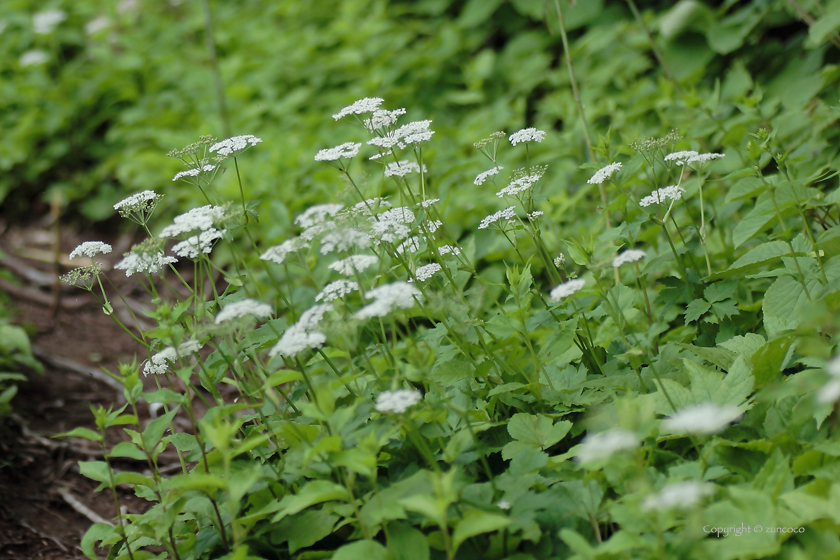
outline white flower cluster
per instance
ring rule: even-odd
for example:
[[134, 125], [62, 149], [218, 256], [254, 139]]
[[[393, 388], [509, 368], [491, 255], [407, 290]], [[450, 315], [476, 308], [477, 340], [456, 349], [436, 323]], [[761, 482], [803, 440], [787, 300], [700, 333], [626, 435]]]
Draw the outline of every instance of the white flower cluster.
[[221, 141], [214, 144], [209, 148], [209, 152], [213, 153], [217, 153], [221, 156], [227, 157], [232, 155], [235, 156], [250, 147], [262, 142], [263, 140], [253, 135], [247, 134], [232, 137]]
[[678, 508], [683, 509], [687, 509], [695, 505], [704, 497], [711, 495], [715, 492], [714, 486], [710, 484], [693, 481], [670, 483], [657, 493], [648, 497], [643, 501], [642, 509], [648, 511], [664, 511]]
[[519, 143], [535, 141], [536, 142], [540, 142], [544, 139], [546, 134], [545, 131], [530, 127], [518, 131], [510, 135], [509, 140], [513, 147]]
[[111, 20], [106, 16], [100, 16], [91, 20], [85, 24], [85, 33], [88, 35], [93, 35], [111, 26]]
[[408, 237], [411, 232], [411, 228], [400, 222], [393, 220], [381, 220], [376, 222], [372, 226], [372, 235], [375, 239], [374, 244], [378, 246], [381, 242], [396, 243]]
[[417, 253], [421, 248], [421, 244], [424, 240], [424, 238], [417, 236], [412, 236], [407, 239], [402, 243], [396, 247], [396, 251], [398, 254], [411, 253]]
[[622, 167], [622, 163], [618, 162], [617, 163], [613, 163], [606, 166], [597, 171], [587, 182], [589, 184], [600, 184], [608, 179], [616, 172]]
[[488, 228], [491, 225], [501, 220], [513, 220], [515, 217], [515, 206], [510, 207], [496, 212], [482, 219], [478, 227], [479, 230]]
[[415, 298], [420, 296], [422, 293], [409, 283], [401, 281], [391, 283], [379, 286], [368, 291], [365, 295], [365, 298], [375, 300], [363, 308], [356, 313], [355, 317], [362, 320], [373, 317], [384, 317], [396, 309], [409, 309], [413, 307], [416, 302]]
[[[389, 163], [386, 167], [384, 173], [386, 177], [404, 177], [411, 173], [421, 173], [421, 168], [417, 163], [406, 160], [402, 160], [398, 162]], [[423, 165], [422, 170], [423, 173], [427, 173], [428, 171], [425, 165]]]
[[345, 276], [351, 276], [365, 270], [379, 261], [378, 257], [371, 255], [353, 255], [346, 258], [334, 262], [329, 265], [330, 269], [339, 273]]
[[452, 254], [453, 256], [457, 256], [461, 254], [461, 250], [457, 247], [449, 245], [444, 245], [438, 248], [439, 255], [443, 256], [448, 254]]
[[349, 213], [354, 216], [366, 216], [371, 217], [373, 211], [375, 211], [379, 208], [390, 208], [391, 204], [386, 200], [380, 197], [376, 197], [357, 203], [350, 209]]
[[381, 98], [374, 97], [372, 98], [363, 98], [344, 108], [338, 113], [333, 115], [334, 120], [338, 120], [349, 115], [354, 115], [371, 113], [377, 110], [380, 105], [385, 101]]
[[442, 269], [441, 265], [437, 263], [432, 263], [416, 268], [415, 275], [418, 281], [426, 281]]
[[615, 453], [624, 450], [636, 449], [639, 445], [639, 437], [632, 432], [621, 429], [611, 429], [594, 435], [588, 436], [582, 443], [580, 448], [577, 452], [577, 461], [582, 464], [585, 464], [610, 458]]
[[668, 200], [680, 200], [685, 192], [685, 189], [679, 186], [668, 186], [652, 191], [651, 194], [641, 199], [639, 203], [640, 207], [646, 207], [655, 204], [660, 204]]
[[359, 289], [359, 284], [353, 281], [342, 279], [331, 282], [328, 284], [316, 295], [315, 300], [317, 302], [325, 301], [326, 302], [331, 302], [337, 299], [342, 298]]
[[201, 253], [208, 254], [212, 251], [214, 241], [224, 236], [227, 230], [223, 229], [221, 230], [211, 227], [176, 244], [172, 247], [172, 251], [178, 256], [191, 259], [196, 259]]
[[52, 33], [56, 26], [67, 19], [67, 14], [61, 10], [55, 9], [41, 12], [34, 14], [32, 19], [34, 32], [37, 34], [48, 34]]
[[215, 319], [215, 324], [220, 324], [227, 321], [248, 316], [253, 316], [259, 318], [264, 318], [268, 317], [272, 314], [273, 310], [271, 305], [247, 298], [232, 303], [226, 304], [217, 315]]
[[174, 176], [172, 180], [173, 182], [185, 177], [195, 177], [201, 174], [202, 172], [206, 173], [215, 170], [217, 166], [213, 164], [205, 164], [204, 166], [189, 169], [184, 171], [179, 172]]
[[393, 126], [397, 121], [400, 116], [406, 113], [406, 108], [400, 108], [392, 111], [384, 109], [377, 109], [372, 111], [370, 119], [363, 120], [363, 123], [366, 128], [371, 131], [375, 131]]
[[507, 186], [495, 194], [499, 197], [508, 196], [515, 196], [520, 193], [529, 189], [542, 177], [538, 174], [533, 174], [520, 177], [514, 180]]
[[430, 207], [440, 201], [440, 199], [436, 198], [432, 198], [434, 199], [429, 199], [419, 202], [418, 204], [421, 208], [426, 209]]
[[165, 256], [162, 252], [148, 253], [137, 253], [134, 252], [125, 254], [123, 259], [113, 267], [116, 269], [124, 270], [127, 277], [139, 272], [151, 274], [155, 274], [166, 265], [178, 262], [177, 257]]
[[475, 185], [481, 185], [490, 177], [497, 175], [500, 171], [504, 169], [503, 166], [496, 166], [496, 167], [478, 174], [475, 179], [474, 182]]
[[725, 154], [715, 153], [705, 153], [701, 154], [695, 151], [678, 151], [665, 156], [664, 161], [672, 161], [677, 165], [689, 165], [693, 163], [699, 163], [701, 166], [710, 161], [725, 157]]
[[167, 371], [170, 363], [180, 358], [186, 357], [196, 352], [201, 349], [201, 344], [194, 340], [188, 340], [181, 344], [177, 348], [171, 347], [167, 347], [152, 356], [144, 365], [144, 377], [150, 374], [161, 375]]
[[279, 354], [284, 357], [290, 357], [306, 350], [320, 347], [326, 340], [326, 336], [317, 329], [327, 311], [333, 308], [331, 304], [316, 304], [301, 315], [298, 322], [286, 329], [279, 341], [269, 352], [271, 358]]
[[371, 240], [369, 234], [354, 228], [344, 228], [329, 232], [321, 238], [321, 243], [319, 251], [323, 256], [335, 251], [342, 252], [346, 252], [355, 249], [362, 249], [370, 246]]
[[73, 259], [80, 256], [93, 257], [99, 254], [109, 254], [112, 250], [112, 246], [106, 243], [95, 241], [91, 241], [87, 242], [84, 242], [75, 248], [69, 255], [69, 259]]
[[686, 407], [664, 421], [664, 428], [670, 432], [679, 433], [708, 434], [718, 433], [742, 416], [740, 409], [733, 405], [720, 405], [709, 402]]
[[46, 63], [49, 59], [49, 55], [44, 51], [35, 49], [27, 51], [20, 56], [19, 63], [21, 67], [36, 66]]
[[295, 218], [294, 222], [302, 228], [307, 229], [325, 222], [329, 218], [334, 216], [345, 207], [339, 203], [327, 203], [311, 206]]
[[286, 257], [290, 254], [310, 247], [308, 242], [300, 237], [296, 237], [287, 240], [279, 245], [271, 247], [260, 255], [260, 259], [282, 265]]
[[646, 257], [645, 251], [634, 249], [629, 249], [620, 254], [613, 259], [612, 264], [613, 268], [618, 268], [625, 264], [636, 262]]
[[545, 212], [537, 210], [528, 214], [527, 215], [528, 219], [532, 221], [545, 214], [543, 213]]
[[669, 154], [664, 157], [664, 161], [684, 162], [690, 158], [699, 155], [698, 152], [691, 150], [687, 151], [680, 151], [674, 152]]
[[381, 213], [378, 218], [381, 221], [393, 221], [404, 224], [413, 224], [416, 218], [414, 213], [409, 207], [397, 207], [395, 208], [391, 208]]
[[404, 149], [408, 146], [421, 143], [430, 140], [434, 133], [429, 127], [431, 120], [424, 120], [407, 123], [392, 131], [371, 139], [367, 143], [385, 150], [389, 150], [395, 146]]
[[428, 220], [424, 222], [426, 227], [430, 233], [435, 233], [443, 224], [443, 222], [439, 220]]
[[320, 150], [314, 157], [314, 161], [335, 161], [344, 158], [349, 159], [354, 157], [358, 154], [361, 147], [361, 143], [347, 142], [335, 147]]
[[422, 398], [421, 393], [414, 389], [400, 389], [396, 390], [383, 392], [378, 395], [375, 405], [375, 409], [379, 412], [386, 413], [403, 413], [409, 408], [416, 405]]
[[146, 190], [132, 195], [115, 204], [114, 208], [122, 217], [126, 217], [134, 213], [144, 212], [150, 212], [154, 210], [158, 202], [163, 196], [151, 190]]
[[585, 286], [585, 279], [572, 279], [554, 288], [550, 293], [550, 299], [556, 303], [559, 303], [562, 299], [573, 295]]
[[819, 403], [824, 404], [834, 404], [840, 397], [840, 354], [829, 360], [826, 364], [825, 369], [827, 373], [832, 379], [821, 388], [817, 398]]
[[220, 221], [224, 216], [226, 208], [223, 206], [204, 205], [206, 206], [195, 208], [184, 214], [175, 217], [173, 224], [168, 226], [161, 231], [160, 238], [170, 238], [196, 230], [206, 231], [212, 229], [215, 222]]
[[564, 266], [565, 262], [565, 255], [561, 252], [553, 261], [554, 265], [558, 268], [560, 268]]

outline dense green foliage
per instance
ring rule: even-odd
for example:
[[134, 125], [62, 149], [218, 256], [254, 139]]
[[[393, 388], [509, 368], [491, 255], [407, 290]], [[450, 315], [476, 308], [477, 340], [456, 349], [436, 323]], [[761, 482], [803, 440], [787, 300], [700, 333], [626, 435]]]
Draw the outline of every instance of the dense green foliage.
[[[200, 8], [186, 3], [115, 15], [114, 34], [83, 36], [84, 1], [55, 32], [71, 48], [66, 63], [14, 69], [16, 88], [55, 78], [72, 94], [93, 91], [67, 82], [100, 83], [103, 98], [120, 99], [91, 131], [106, 157], [75, 172], [113, 181], [112, 191], [67, 179], [64, 187], [89, 215], [104, 218], [115, 201], [137, 188], [164, 192], [126, 212], [151, 238], [132, 253], [150, 259], [174, 252], [188, 265], [159, 273], [191, 294], [185, 300], [149, 281], [156, 326], [137, 335], [149, 354], [114, 375], [125, 385], [125, 407], [94, 410], [99, 432], [80, 428], [66, 435], [103, 442], [105, 430], [124, 430], [130, 440], [105, 449], [105, 460], [81, 462], [82, 472], [110, 490], [127, 485], [153, 506], [92, 527], [82, 545], [91, 558], [96, 544], [111, 545], [112, 558], [330, 558], [341, 560], [620, 558], [817, 558], [840, 552], [837, 411], [840, 394], [840, 191], [837, 180], [838, 52], [831, 42], [837, 3], [800, 2], [817, 20], [808, 28], [785, 1], [728, 2], [715, 9], [690, 0], [644, 13], [653, 43], [623, 2], [562, 3], [587, 126], [573, 97], [553, 1], [468, 1], [267, 3], [255, 1], [214, 5], [219, 58], [233, 131], [255, 133], [263, 141], [235, 157], [216, 157], [208, 138], [166, 160], [162, 152], [221, 127], [207, 67]], [[371, 161], [372, 145], [331, 164], [312, 161], [319, 148], [386, 138], [402, 123], [429, 118], [434, 132]], [[401, 121], [369, 130], [329, 116], [364, 95], [382, 96], [387, 108], [408, 107]], [[370, 266], [343, 279], [348, 292], [324, 304], [351, 254], [371, 255]], [[51, 160], [42, 173], [59, 172], [61, 134], [31, 136]], [[118, 296], [101, 289], [95, 267], [68, 277], [104, 301]], [[163, 210], [197, 203], [216, 205], [170, 222]], [[157, 459], [166, 450], [178, 450], [180, 473], [162, 473]], [[404, 159], [419, 171], [389, 178], [380, 164]], [[30, 153], [8, 167], [11, 178], [31, 173], [38, 159]], [[6, 48], [31, 48], [11, 26], [0, 36]], [[667, 154], [687, 150], [720, 153], [701, 162]], [[83, 77], [99, 64], [111, 64], [107, 81]], [[510, 132], [535, 125], [530, 141], [509, 142]], [[245, 298], [253, 299], [252, 315], [230, 317]], [[156, 373], [157, 391], [143, 390], [142, 373]], [[140, 461], [149, 472], [122, 470], [125, 458]], [[184, 165], [196, 172], [184, 182], [170, 180]], [[482, 183], [475, 176], [497, 165], [505, 168]], [[157, 411], [150, 423], [138, 420], [144, 406]], [[472, 144], [500, 129], [508, 130], [474, 149]], [[33, 99], [22, 94], [17, 103], [23, 115]], [[83, 132], [64, 119], [56, 130]], [[223, 397], [223, 385], [235, 388], [236, 400]], [[219, 293], [207, 278], [225, 279]], [[175, 272], [195, 271], [190, 282]]]

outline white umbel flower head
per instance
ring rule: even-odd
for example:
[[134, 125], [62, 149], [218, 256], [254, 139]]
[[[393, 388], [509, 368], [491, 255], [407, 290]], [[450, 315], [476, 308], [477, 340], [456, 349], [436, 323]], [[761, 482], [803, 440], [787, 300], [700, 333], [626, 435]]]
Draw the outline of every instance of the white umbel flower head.
[[361, 99], [346, 107], [333, 116], [334, 120], [339, 120], [345, 116], [372, 113], [377, 110], [380, 105], [384, 102], [384, 99], [376, 97], [370, 97]]
[[840, 354], [829, 360], [826, 364], [825, 369], [828, 374], [832, 379], [821, 388], [818, 393], [817, 399], [820, 404], [832, 404], [836, 402], [840, 399]]
[[391, 283], [379, 286], [368, 291], [365, 295], [365, 298], [375, 300], [360, 310], [355, 314], [356, 318], [361, 320], [373, 317], [383, 317], [397, 309], [410, 309], [415, 305], [417, 297], [421, 295], [420, 291], [409, 283], [401, 281]]
[[572, 279], [554, 288], [550, 293], [550, 298], [553, 302], [558, 303], [563, 299], [576, 293], [585, 286], [585, 279]]
[[403, 224], [413, 224], [416, 218], [414, 212], [408, 207], [397, 207], [395, 208], [391, 208], [379, 214], [378, 219], [381, 221], [394, 221]]
[[646, 207], [655, 204], [661, 204], [667, 201], [672, 200], [676, 201], [681, 199], [686, 190], [679, 186], [669, 186], [652, 191], [651, 194], [643, 198], [639, 202], [640, 207]]
[[314, 157], [314, 161], [324, 161], [329, 162], [336, 161], [343, 158], [346, 159], [350, 159], [357, 156], [361, 147], [361, 143], [348, 142], [335, 147], [320, 150]]
[[515, 196], [522, 192], [526, 191], [532, 188], [535, 183], [542, 177], [538, 174], [534, 174], [521, 177], [512, 181], [509, 185], [497, 192], [496, 196], [500, 197], [507, 196]]
[[364, 119], [363, 122], [364, 126], [370, 131], [376, 131], [388, 128], [394, 125], [400, 116], [406, 113], [406, 108], [401, 108], [391, 111], [384, 109], [377, 109], [372, 111], [370, 119]]
[[371, 255], [353, 255], [334, 262], [329, 265], [330, 269], [339, 273], [345, 276], [352, 276], [365, 270], [379, 261], [378, 257]]
[[389, 150], [395, 146], [404, 149], [408, 146], [421, 143], [430, 140], [435, 132], [429, 129], [432, 120], [425, 120], [421, 121], [416, 121], [403, 125], [395, 130], [373, 138], [367, 142], [370, 145], [375, 146], [383, 150]]
[[184, 178], [191, 177], [196, 177], [204, 173], [209, 173], [215, 170], [217, 166], [213, 164], [206, 164], [199, 167], [192, 168], [184, 171], [179, 172], [173, 177], [172, 181], [174, 182]]
[[325, 204], [313, 205], [295, 218], [295, 224], [299, 225], [304, 230], [323, 223], [334, 216], [345, 207], [339, 203], [327, 203]]
[[496, 167], [478, 174], [475, 179], [474, 182], [475, 185], [481, 185], [489, 178], [498, 174], [502, 170], [504, 169], [503, 166], [496, 166]]
[[231, 156], [235, 156], [242, 152], [248, 148], [262, 142], [262, 139], [250, 134], [231, 137], [214, 144], [209, 148], [209, 153], [216, 153], [220, 156], [226, 157]]
[[625, 264], [636, 262], [646, 257], [645, 251], [634, 249], [629, 249], [620, 254], [613, 259], [612, 264], [613, 268], [618, 268]]
[[198, 342], [194, 340], [188, 340], [176, 347], [167, 347], [152, 356], [144, 365], [144, 376], [150, 374], [163, 375], [168, 369], [170, 364], [180, 358], [184, 358], [200, 350], [202, 345]]
[[442, 269], [441, 265], [437, 263], [432, 263], [416, 268], [415, 275], [418, 281], [425, 281], [429, 279]]
[[[725, 154], [715, 153], [704, 153], [694, 155], [685, 160], [685, 165], [698, 164], [701, 166], [711, 161], [725, 157]], [[677, 164], [682, 166], [682, 162], [678, 161]]]
[[272, 314], [273, 310], [271, 305], [247, 298], [232, 303], [226, 304], [217, 315], [215, 319], [215, 324], [220, 324], [224, 322], [239, 318], [252, 316], [258, 318], [264, 318], [268, 317]]
[[379, 220], [372, 225], [371, 230], [372, 237], [374, 238], [374, 244], [378, 246], [381, 242], [396, 243], [401, 241], [409, 236], [411, 232], [411, 228], [401, 222], [394, 220]]
[[396, 247], [396, 251], [398, 254], [411, 253], [415, 253], [419, 251], [421, 247], [421, 243], [423, 242], [423, 238], [419, 236], [412, 236], [407, 239], [402, 243]]
[[684, 163], [690, 158], [699, 155], [698, 152], [691, 150], [681, 151], [674, 152], [669, 154], [664, 157], [664, 162], [673, 161], [680, 165]]
[[561, 252], [553, 261], [555, 267], [560, 268], [564, 266], [565, 264], [565, 255]]
[[186, 213], [175, 217], [174, 223], [168, 226], [161, 231], [159, 237], [164, 238], [168, 238], [173, 237], [196, 230], [206, 231], [212, 229], [215, 223], [221, 220], [224, 216], [226, 208], [222, 206], [205, 205], [205, 206], [192, 209]]
[[679, 411], [663, 422], [664, 428], [670, 432], [676, 433], [713, 434], [722, 431], [731, 423], [739, 419], [742, 415], [740, 409], [733, 405], [720, 405], [709, 402], [690, 406]]
[[19, 60], [20, 67], [36, 66], [44, 64], [49, 60], [49, 55], [44, 51], [35, 49], [28, 51], [22, 54]]
[[385, 413], [402, 413], [421, 401], [422, 397], [421, 393], [414, 389], [400, 389], [391, 391], [385, 391], [379, 394], [376, 401], [375, 408], [378, 412]]
[[132, 195], [122, 200], [114, 205], [114, 209], [123, 217], [128, 217], [136, 213], [144, 213], [149, 214], [155, 209], [158, 202], [163, 196], [151, 190], [147, 190]]
[[158, 272], [166, 265], [178, 262], [177, 258], [171, 256], [167, 256], [160, 252], [150, 253], [139, 253], [133, 252], [125, 254], [123, 260], [113, 266], [116, 269], [124, 270], [127, 277], [139, 272], [153, 274]]
[[622, 167], [622, 163], [618, 162], [607, 165], [602, 168], [595, 173], [587, 182], [589, 184], [600, 184], [607, 180], [616, 172]]
[[332, 304], [317, 304], [300, 315], [299, 321], [286, 330], [276, 345], [268, 352], [271, 357], [278, 355], [285, 357], [290, 357], [309, 349], [314, 349], [322, 345], [326, 340], [326, 336], [317, 329], [327, 311], [333, 309]]
[[282, 265], [286, 257], [290, 254], [310, 247], [310, 243], [300, 237], [296, 237], [287, 240], [279, 245], [271, 247], [260, 255], [260, 259]]
[[87, 35], [94, 35], [103, 30], [111, 26], [111, 21], [108, 17], [104, 16], [100, 16], [91, 20], [86, 23], [84, 28]]
[[67, 14], [62, 10], [55, 9], [37, 13], [33, 15], [33, 29], [36, 34], [48, 34], [52, 33], [56, 26], [67, 19]]
[[511, 206], [503, 210], [498, 211], [482, 219], [478, 227], [479, 230], [486, 229], [491, 225], [501, 220], [513, 220], [515, 217], [515, 207]]
[[69, 255], [69, 259], [73, 259], [80, 256], [93, 257], [99, 254], [109, 254], [112, 250], [112, 246], [106, 243], [95, 241], [91, 241], [87, 242], [84, 242], [75, 248]]
[[611, 429], [588, 437], [582, 442], [581, 447], [577, 452], [577, 462], [584, 464], [608, 459], [615, 453], [620, 451], [634, 449], [639, 446], [639, 437], [632, 432], [621, 429]]
[[[400, 160], [402, 161], [389, 163], [386, 167], [384, 173], [386, 177], [404, 177], [411, 173], [421, 173], [421, 168], [417, 163], [406, 160]], [[423, 173], [427, 173], [428, 171], [425, 165], [423, 165], [422, 170]]]
[[172, 247], [172, 251], [180, 257], [192, 259], [198, 258], [200, 254], [207, 254], [211, 253], [213, 247], [214, 241], [224, 236], [227, 231], [226, 229], [219, 230], [215, 228], [210, 228], [186, 239], [176, 244]]
[[328, 284], [316, 295], [315, 300], [317, 302], [330, 302], [344, 297], [355, 291], [359, 291], [359, 285], [357, 282], [343, 279], [332, 282]]
[[453, 256], [457, 256], [461, 254], [461, 250], [457, 247], [449, 245], [444, 245], [440, 247], [439, 246], [438, 251], [441, 256], [452, 254]]
[[510, 135], [509, 140], [513, 147], [519, 143], [535, 141], [536, 142], [540, 142], [545, 138], [546, 132], [532, 127], [528, 128], [522, 129]]
[[714, 486], [710, 484], [693, 481], [670, 483], [657, 493], [646, 498], [642, 505], [642, 509], [648, 511], [663, 511], [675, 509], [687, 509], [692, 507], [698, 503], [704, 497], [711, 495], [715, 492]]
[[424, 209], [426, 209], [434, 205], [435, 204], [441, 200], [438, 198], [432, 198], [434, 199], [429, 199], [421, 201], [417, 205]]
[[496, 504], [496, 507], [503, 510], [508, 510], [512, 507], [511, 503], [506, 500], [502, 499], [503, 500], [499, 500]]
[[369, 247], [371, 243], [370, 235], [364, 232], [354, 228], [344, 228], [328, 232], [322, 237], [319, 252], [324, 255], [337, 251], [340, 252], [346, 252], [355, 249], [363, 249]]

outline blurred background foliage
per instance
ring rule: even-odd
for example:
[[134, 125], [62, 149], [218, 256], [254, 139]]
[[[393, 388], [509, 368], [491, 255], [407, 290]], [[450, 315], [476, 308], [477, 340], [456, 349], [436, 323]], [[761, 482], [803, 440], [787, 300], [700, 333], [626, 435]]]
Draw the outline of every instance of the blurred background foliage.
[[[269, 228], [264, 233], [272, 240], [286, 234], [292, 216], [310, 203], [336, 199], [344, 189], [331, 168], [312, 161], [317, 149], [366, 137], [349, 122], [335, 123], [330, 115], [361, 96], [384, 96], [387, 108], [408, 107], [406, 120], [430, 118], [437, 133], [428, 156], [432, 185], [464, 228], [501, 204], [494, 196], [477, 197], [471, 181], [484, 167], [471, 143], [495, 131], [534, 126], [550, 131], [536, 162], [551, 164], [543, 194], [552, 202], [564, 202], [589, 176], [577, 168], [589, 159], [563, 54], [554, 0], [237, 0], [210, 0], [219, 70], [224, 87], [231, 134], [256, 134], [265, 142], [246, 156], [245, 181]], [[94, 222], [113, 218], [113, 203], [134, 192], [150, 188], [167, 195], [163, 211], [172, 212], [200, 203], [199, 194], [171, 181], [181, 164], [165, 154], [195, 140], [201, 134], [224, 135], [206, 43], [206, 21], [200, 0], [4, 0], [0, 5], [0, 195], [4, 214], [19, 217], [46, 212], [53, 191], [59, 189], [72, 215]], [[624, 0], [561, 0], [582, 99], [602, 164], [619, 150], [630, 156], [629, 141], [676, 128], [689, 137], [735, 144], [759, 127], [778, 128], [778, 139], [793, 150], [792, 157], [830, 162], [837, 150], [838, 67], [837, 29], [840, 25], [840, 0], [638, 1], [644, 28]], [[33, 28], [33, 14], [62, 9], [68, 16], [45, 34]], [[235, 197], [233, 173], [214, 183]], [[551, 211], [552, 204], [544, 210], [558, 222], [574, 222], [574, 215]], [[376, 166], [365, 161], [365, 172], [373, 175]], [[732, 169], [740, 168], [736, 158], [726, 158]], [[648, 31], [663, 61], [658, 63]]]

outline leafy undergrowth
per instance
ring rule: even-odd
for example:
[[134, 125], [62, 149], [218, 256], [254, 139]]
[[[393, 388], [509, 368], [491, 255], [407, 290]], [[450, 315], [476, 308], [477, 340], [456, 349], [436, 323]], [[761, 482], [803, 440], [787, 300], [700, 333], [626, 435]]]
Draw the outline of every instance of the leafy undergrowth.
[[[68, 434], [102, 442], [103, 431], [124, 429], [132, 439], [106, 451], [106, 461], [81, 462], [82, 471], [107, 490], [124, 484], [155, 505], [145, 515], [117, 514], [112, 525], [96, 524], [82, 545], [92, 558], [96, 545], [111, 546], [111, 558], [306, 558], [423, 560], [429, 558], [704, 558], [815, 557], [840, 551], [837, 473], [840, 451], [835, 425], [840, 376], [836, 345], [840, 323], [840, 195], [819, 107], [801, 117], [802, 127], [766, 121], [757, 104], [693, 110], [696, 128], [619, 145], [602, 136], [592, 148], [597, 163], [582, 164], [569, 185], [548, 178], [550, 133], [530, 128], [476, 142], [475, 183], [460, 188], [498, 211], [478, 220], [437, 198], [424, 155], [438, 139], [429, 121], [399, 122], [401, 111], [385, 111], [381, 99], [365, 98], [334, 115], [362, 125], [343, 145], [318, 151], [315, 159], [334, 168], [339, 195], [296, 216], [294, 235], [273, 246], [253, 234], [258, 216], [248, 200], [248, 159], [268, 145], [250, 134], [218, 142], [208, 137], [171, 155], [188, 165], [178, 178], [196, 187], [208, 202], [160, 229], [151, 217], [162, 196], [148, 190], [117, 204], [117, 210], [151, 235], [115, 268], [182, 283], [178, 268], [186, 263], [196, 270], [188, 299], [179, 300], [149, 283], [157, 328], [139, 332], [149, 358], [119, 369], [128, 404], [116, 410], [95, 409], [99, 433], [80, 428]], [[111, 247], [92, 241], [73, 252], [94, 260], [66, 277], [100, 298], [107, 314], [115, 294], [103, 289], [95, 256]], [[236, 176], [241, 198], [223, 201], [212, 183], [223, 168]], [[173, 446], [183, 460], [181, 474], [160, 474], [156, 457]], [[113, 471], [110, 457], [144, 460], [150, 473]], [[141, 427], [136, 417], [142, 402], [157, 410], [157, 418]], [[144, 392], [139, 375], [154, 375], [160, 389]], [[235, 386], [240, 397], [226, 403], [218, 387]], [[194, 400], [205, 400], [210, 411], [197, 419]], [[192, 429], [178, 430], [175, 417], [185, 418]]]

